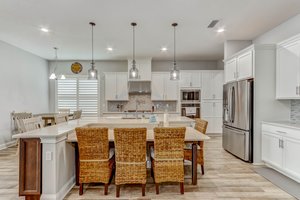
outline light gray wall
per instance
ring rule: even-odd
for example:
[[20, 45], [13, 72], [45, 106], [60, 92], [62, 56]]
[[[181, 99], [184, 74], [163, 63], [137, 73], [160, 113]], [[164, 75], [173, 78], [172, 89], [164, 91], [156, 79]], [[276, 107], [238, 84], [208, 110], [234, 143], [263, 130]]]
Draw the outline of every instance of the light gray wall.
[[228, 40], [224, 42], [224, 60], [225, 60], [233, 55], [239, 51], [251, 45], [252, 43], [252, 41], [250, 40]]
[[254, 44], [274, 44], [289, 38], [300, 33], [300, 14], [297, 15], [293, 17], [276, 27], [275, 27], [267, 32], [255, 38], [253, 41]]
[[12, 111], [19, 112], [28, 112], [37, 113], [48, 112], [49, 108], [48, 93], [48, 68], [47, 61], [37, 56], [1, 41], [0, 42], [0, 72], [1, 76], [0, 81], [0, 92], [1, 90], [0, 107], [1, 112], [0, 121], [0, 148], [3, 147], [12, 140], [11, 136], [11, 121], [10, 114]]

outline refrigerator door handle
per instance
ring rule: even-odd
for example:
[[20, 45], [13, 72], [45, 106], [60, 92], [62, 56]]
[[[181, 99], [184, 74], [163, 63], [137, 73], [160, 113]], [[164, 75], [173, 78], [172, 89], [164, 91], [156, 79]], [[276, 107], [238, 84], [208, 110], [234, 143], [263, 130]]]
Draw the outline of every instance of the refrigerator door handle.
[[235, 89], [233, 86], [231, 92], [232, 93], [231, 96], [231, 123], [234, 123], [235, 119], [235, 102], [236, 104], [235, 97]]
[[231, 124], [231, 86], [228, 91], [227, 97], [228, 99], [228, 120]]

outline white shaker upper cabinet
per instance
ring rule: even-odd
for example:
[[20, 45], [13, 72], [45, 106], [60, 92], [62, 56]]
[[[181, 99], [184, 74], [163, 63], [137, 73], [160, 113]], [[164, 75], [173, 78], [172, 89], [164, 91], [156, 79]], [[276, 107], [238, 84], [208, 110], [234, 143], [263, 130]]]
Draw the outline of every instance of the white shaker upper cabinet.
[[157, 101], [161, 100], [166, 101], [177, 101], [178, 99], [178, 81], [174, 81], [170, 80], [170, 75], [169, 73], [161, 72], [154, 72], [156, 73], [152, 73], [151, 90], [151, 100]]
[[236, 80], [237, 63], [236, 57], [232, 59], [225, 62], [224, 70], [225, 76], [225, 83], [231, 82]]
[[292, 39], [292, 41], [282, 42], [277, 45], [276, 78], [276, 99], [300, 99], [300, 35], [298, 40]]
[[164, 100], [164, 74], [157, 73], [157, 74], [152, 73], [151, 90], [151, 100]]
[[214, 70], [210, 71], [203, 71], [202, 74], [202, 83], [201, 98], [202, 100], [206, 100], [223, 99], [223, 71], [221, 70]]
[[237, 76], [236, 74], [237, 80], [242, 80], [250, 78], [254, 77], [253, 76], [253, 51], [249, 51], [237, 57]]
[[200, 88], [201, 86], [201, 72], [199, 71], [187, 71], [181, 70], [180, 75], [181, 73], [180, 82], [180, 87], [183, 88], [189, 88], [191, 87], [196, 88]]
[[225, 61], [224, 71], [225, 77], [225, 83], [253, 78], [254, 76], [254, 45], [251, 45], [251, 46], [244, 49], [238, 52], [230, 58]]
[[127, 73], [125, 72], [108, 72], [106, 73], [105, 74], [105, 99], [109, 101], [113, 101], [118, 100], [127, 101], [128, 99], [128, 84]]

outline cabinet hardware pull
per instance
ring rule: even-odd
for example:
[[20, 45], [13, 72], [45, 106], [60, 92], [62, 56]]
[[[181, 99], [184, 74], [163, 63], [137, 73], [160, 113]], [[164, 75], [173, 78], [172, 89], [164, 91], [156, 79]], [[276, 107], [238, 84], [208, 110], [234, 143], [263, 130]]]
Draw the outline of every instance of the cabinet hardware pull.
[[285, 141], [281, 140], [281, 147], [284, 148], [284, 142]]
[[296, 86], [296, 95], [299, 95], [298, 90], [298, 86]]
[[288, 134], [286, 132], [282, 131], [276, 131], [277, 133], [286, 134]]
[[300, 86], [298, 86], [298, 95], [300, 95]]

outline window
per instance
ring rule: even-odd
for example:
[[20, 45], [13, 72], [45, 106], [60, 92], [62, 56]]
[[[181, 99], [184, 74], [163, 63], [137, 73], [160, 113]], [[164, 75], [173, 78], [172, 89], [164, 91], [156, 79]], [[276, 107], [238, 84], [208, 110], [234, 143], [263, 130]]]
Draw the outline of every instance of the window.
[[57, 94], [56, 98], [57, 102], [57, 109], [64, 108], [69, 108], [72, 112], [76, 110], [82, 110], [82, 116], [87, 117], [97, 117], [99, 112], [99, 93], [98, 80], [89, 80], [85, 77], [81, 77], [77, 78], [68, 77], [67, 79], [61, 80], [57, 80]]

